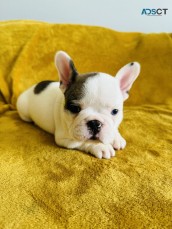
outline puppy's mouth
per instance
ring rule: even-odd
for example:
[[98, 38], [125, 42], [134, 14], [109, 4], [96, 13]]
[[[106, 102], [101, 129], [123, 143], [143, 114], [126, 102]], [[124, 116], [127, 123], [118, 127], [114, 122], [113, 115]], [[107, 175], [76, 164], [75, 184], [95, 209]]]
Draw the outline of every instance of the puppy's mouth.
[[88, 122], [87, 123], [87, 127], [90, 137], [89, 139], [94, 140], [99, 140], [99, 135], [102, 129], [103, 125], [103, 123], [97, 120], [92, 120]]
[[89, 136], [90, 134], [89, 139], [92, 140], [98, 140], [98, 135], [97, 131], [92, 130], [89, 128], [88, 127]]
[[90, 138], [90, 140], [98, 140], [100, 138], [96, 135], [92, 135]]

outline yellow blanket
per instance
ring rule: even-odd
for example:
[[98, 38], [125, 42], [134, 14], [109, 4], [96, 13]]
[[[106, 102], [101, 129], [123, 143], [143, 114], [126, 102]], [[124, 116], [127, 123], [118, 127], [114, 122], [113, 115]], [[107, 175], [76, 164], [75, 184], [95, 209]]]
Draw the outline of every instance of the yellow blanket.
[[[0, 23], [0, 175], [0, 228], [69, 228], [73, 229], [86, 228], [132, 228], [172, 228], [172, 82], [172, 34], [163, 34], [123, 33], [104, 28], [78, 25], [64, 25], [27, 21], [9, 21]], [[21, 121], [15, 109], [16, 100], [19, 94], [34, 83], [44, 79], [59, 80], [54, 65], [54, 53], [59, 50], [65, 50], [73, 59], [79, 72], [100, 71], [114, 75], [120, 67], [131, 61], [139, 61], [142, 67], [140, 75], [132, 88], [129, 100], [125, 103], [124, 120], [120, 128], [121, 133], [127, 141], [127, 147], [122, 151], [118, 151], [116, 157], [109, 160], [99, 160], [90, 155], [77, 151], [60, 148], [55, 144], [53, 136], [30, 124]]]

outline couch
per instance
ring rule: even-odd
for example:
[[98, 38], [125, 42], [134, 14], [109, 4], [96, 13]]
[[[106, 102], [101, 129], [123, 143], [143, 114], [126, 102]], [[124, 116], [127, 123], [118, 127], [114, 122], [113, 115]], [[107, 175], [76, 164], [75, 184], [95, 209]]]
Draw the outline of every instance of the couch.
[[[93, 26], [43, 23], [45, 22], [18, 20], [20, 21], [0, 21], [0, 175], [0, 228], [36, 228], [44, 229], [67, 228], [71, 229], [88, 228], [108, 229], [113, 228], [128, 228], [132, 229], [149, 228], [172, 228], [172, 82], [172, 34], [162, 33], [153, 34], [117, 32], [107, 28]], [[96, 71], [104, 72], [113, 75], [124, 65], [132, 61], [138, 61], [141, 65], [141, 73], [132, 88], [129, 99], [125, 102], [124, 119], [120, 127], [120, 132], [127, 141], [127, 145], [125, 149], [117, 152], [115, 157], [109, 160], [96, 158], [91, 155], [75, 150], [68, 150], [57, 146], [52, 135], [45, 132], [32, 124], [21, 120], [16, 110], [16, 101], [19, 94], [33, 84], [45, 79], [58, 80], [58, 76], [54, 64], [54, 54], [59, 50], [64, 50], [72, 57], [80, 73]]]

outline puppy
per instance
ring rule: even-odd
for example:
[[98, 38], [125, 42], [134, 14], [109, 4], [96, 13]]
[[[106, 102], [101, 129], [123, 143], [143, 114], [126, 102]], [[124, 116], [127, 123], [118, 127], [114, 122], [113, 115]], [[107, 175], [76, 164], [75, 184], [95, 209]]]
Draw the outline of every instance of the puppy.
[[121, 68], [114, 77], [105, 73], [93, 72], [94, 73], [79, 74], [76, 69], [72, 60], [67, 53], [60, 51], [55, 55], [55, 64], [60, 78], [60, 82], [48, 81], [43, 81], [33, 86], [21, 94], [17, 101], [17, 110], [22, 120], [29, 122], [33, 122], [44, 130], [55, 135], [55, 141], [57, 145], [71, 149], [76, 149], [90, 153], [99, 158], [104, 158], [109, 159], [115, 155], [115, 150], [123, 149], [126, 145], [126, 142], [119, 132], [118, 128], [123, 118], [123, 102], [128, 98], [130, 89], [140, 72], [140, 67], [139, 63], [135, 62], [130, 63]]

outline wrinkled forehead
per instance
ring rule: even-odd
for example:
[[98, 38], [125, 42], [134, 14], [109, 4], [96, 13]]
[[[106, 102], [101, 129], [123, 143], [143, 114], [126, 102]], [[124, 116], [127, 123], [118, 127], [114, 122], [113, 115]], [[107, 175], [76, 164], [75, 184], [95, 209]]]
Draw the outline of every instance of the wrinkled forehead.
[[121, 103], [122, 101], [122, 97], [118, 82], [115, 78], [107, 74], [103, 73], [89, 73], [87, 74], [79, 75], [78, 78], [75, 83], [74, 83], [67, 89], [65, 93], [65, 97], [66, 103], [74, 102], [78, 102], [84, 106], [93, 106], [95, 107], [96, 105], [103, 106], [107, 106], [112, 107], [110, 106], [119, 105], [116, 103]]

